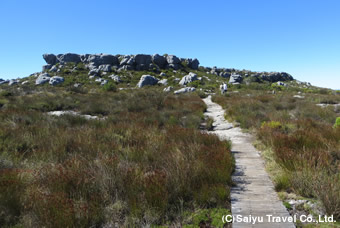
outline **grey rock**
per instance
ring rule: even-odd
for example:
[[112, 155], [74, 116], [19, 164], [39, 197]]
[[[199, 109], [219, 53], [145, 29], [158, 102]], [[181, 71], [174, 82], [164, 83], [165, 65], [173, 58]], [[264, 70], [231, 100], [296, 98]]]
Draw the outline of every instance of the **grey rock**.
[[77, 63], [81, 62], [81, 60], [80, 55], [72, 53], [65, 53], [67, 54], [58, 55], [57, 58], [59, 61], [59, 62], [64, 63], [72, 62]]
[[94, 81], [96, 82], [100, 82], [100, 83], [106, 79], [98, 78]]
[[179, 83], [181, 85], [187, 85], [187, 84], [192, 82], [198, 80], [197, 75], [197, 74], [190, 72], [189, 74], [183, 77]]
[[125, 65], [121, 67], [117, 70], [118, 72], [130, 70], [134, 70], [135, 69], [131, 66], [129, 65]]
[[100, 85], [103, 86], [108, 83], [108, 80], [104, 80], [106, 79], [102, 80]]
[[163, 72], [161, 72], [160, 75], [161, 77], [165, 77], [167, 75]]
[[198, 59], [194, 58], [196, 59], [186, 59], [185, 62], [186, 62], [188, 67], [192, 69], [197, 70], [199, 66], [199, 62]]
[[100, 65], [98, 69], [101, 71], [106, 72], [111, 72], [111, 70], [112, 72], [111, 65], [106, 64], [104, 65]]
[[280, 81], [279, 82], [278, 80], [277, 85], [281, 86], [285, 86], [286, 87], [288, 85]]
[[44, 84], [48, 82], [49, 82], [50, 78], [50, 75], [47, 73], [43, 73], [39, 75], [35, 82], [36, 85], [39, 85]]
[[58, 68], [54, 65], [54, 67], [53, 65], [49, 71], [52, 72], [57, 72]]
[[187, 87], [174, 91], [174, 94], [181, 94], [191, 92], [193, 92], [197, 89], [193, 87]]
[[181, 62], [179, 58], [174, 55], [168, 55], [166, 59], [169, 65], [170, 64], [180, 64]]
[[164, 68], [165, 67], [167, 63], [167, 59], [163, 56], [157, 55], [159, 54], [154, 54], [152, 57], [152, 61], [158, 66], [161, 68]]
[[14, 85], [19, 83], [19, 80], [11, 79], [13, 80], [10, 80], [8, 84], [9, 86]]
[[143, 65], [148, 66], [151, 62], [152, 64], [152, 57], [151, 55], [137, 54], [138, 55], [134, 55], [136, 56], [134, 57], [136, 65]]
[[29, 81], [27, 80], [25, 81], [24, 81], [20, 84], [24, 85], [29, 83]]
[[53, 54], [43, 54], [43, 57], [47, 64], [49, 64], [53, 65], [57, 63], [57, 57]]
[[0, 85], [9, 83], [9, 80], [0, 80]]
[[241, 76], [237, 74], [234, 74], [230, 76], [229, 83], [234, 84], [238, 83], [238, 84], [242, 82], [243, 79], [242, 76]]
[[228, 72], [220, 72], [219, 75], [220, 76], [224, 78], [227, 78], [231, 76], [232, 75]]
[[129, 65], [131, 66], [135, 64], [135, 60], [134, 57], [130, 56], [124, 56], [124, 58], [120, 61], [120, 65], [122, 66], [125, 65]]
[[76, 83], [72, 86], [75, 88], [79, 88], [83, 85], [80, 83]]
[[149, 85], [153, 85], [157, 84], [158, 80], [158, 79], [150, 75], [143, 75], [140, 79], [140, 80], [137, 85], [137, 87], [141, 88], [141, 87]]
[[57, 85], [60, 84], [64, 82], [64, 78], [59, 76], [54, 76], [50, 78], [49, 83], [49, 84], [55, 86], [53, 85]]
[[51, 64], [46, 64], [48, 65], [44, 65], [43, 64], [42, 69], [43, 72], [48, 70], [52, 68], [53, 65]]
[[114, 81], [119, 83], [120, 82], [122, 81], [120, 76], [116, 75], [112, 75], [108, 77], [114, 80]]
[[166, 86], [168, 83], [168, 79], [163, 79], [159, 81], [158, 80], [158, 84]]
[[100, 70], [96, 68], [95, 68], [91, 70], [90, 70], [88, 74], [90, 76], [95, 75], [93, 76], [98, 76], [100, 74]]
[[[168, 68], [170, 68], [176, 70], [180, 69], [180, 64], [174, 64], [170, 63], [172, 64], [168, 64]], [[174, 71], [174, 73], [175, 73], [175, 72]]]
[[173, 88], [172, 86], [169, 86], [165, 88], [162, 90], [165, 92], [170, 92], [174, 89]]
[[118, 65], [118, 58], [116, 56], [107, 54], [97, 54], [93, 55], [89, 55], [87, 62], [91, 63], [96, 66], [105, 65]]

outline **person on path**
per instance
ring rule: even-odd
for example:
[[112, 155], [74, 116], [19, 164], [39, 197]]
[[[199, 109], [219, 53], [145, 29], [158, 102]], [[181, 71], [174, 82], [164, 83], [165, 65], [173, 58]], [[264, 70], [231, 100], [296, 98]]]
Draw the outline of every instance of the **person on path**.
[[226, 83], [222, 83], [224, 84], [220, 85], [221, 94], [223, 94], [227, 92], [227, 84]]

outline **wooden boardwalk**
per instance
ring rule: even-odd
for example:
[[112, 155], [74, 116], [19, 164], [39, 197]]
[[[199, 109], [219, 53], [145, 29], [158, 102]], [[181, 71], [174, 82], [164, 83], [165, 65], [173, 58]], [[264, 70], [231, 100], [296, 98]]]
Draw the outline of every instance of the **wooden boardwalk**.
[[265, 170], [264, 163], [259, 153], [252, 144], [252, 139], [251, 135], [242, 132], [240, 128], [234, 126], [224, 119], [224, 111], [221, 106], [211, 101], [210, 96], [202, 100], [207, 104], [207, 111], [205, 115], [214, 119], [214, 130], [210, 132], [217, 135], [222, 140], [230, 139], [232, 143], [232, 152], [236, 161], [236, 170], [233, 175], [233, 180], [236, 186], [231, 189], [232, 216], [241, 216], [242, 220], [248, 219], [259, 219], [259, 222], [233, 222], [233, 228], [249, 227], [274, 228], [278, 227], [287, 228], [295, 228], [294, 222], [273, 222], [273, 218], [282, 220], [290, 218], [289, 214], [278, 197], [271, 180]]

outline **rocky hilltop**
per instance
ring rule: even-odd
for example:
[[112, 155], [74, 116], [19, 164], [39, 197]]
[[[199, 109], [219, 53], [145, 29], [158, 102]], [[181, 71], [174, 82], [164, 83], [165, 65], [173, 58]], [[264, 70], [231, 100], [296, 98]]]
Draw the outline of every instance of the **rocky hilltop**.
[[[42, 66], [42, 71], [33, 74], [26, 78], [21, 79], [5, 80], [0, 79], [0, 84], [15, 85], [35, 84], [36, 85], [49, 84], [53, 86], [61, 84], [66, 86], [72, 83], [77, 86], [81, 84], [97, 84], [104, 85], [110, 82], [118, 84], [123, 84], [127, 87], [134, 86], [140, 87], [154, 85], [178, 87], [190, 87], [182, 89], [184, 92], [193, 91], [192, 87], [197, 88], [207, 87], [213, 88], [218, 88], [218, 83], [227, 82], [232, 85], [256, 83], [277, 83], [278, 86], [286, 86], [286, 82], [295, 80], [290, 74], [283, 72], [255, 72], [247, 70], [239, 70], [232, 68], [207, 67], [201, 66], [199, 60], [195, 58], [181, 58], [174, 55], [162, 55], [156, 54], [152, 55], [144, 54], [129, 55], [95, 54], [83, 54], [67, 53], [65, 54], [43, 54], [43, 57], [47, 64]], [[166, 87], [166, 91], [171, 90]]]
[[166, 55], [162, 56], [157, 54], [151, 55], [140, 54], [134, 55], [121, 55], [99, 54], [86, 54], [82, 55], [71, 53], [64, 54], [60, 54], [56, 55], [52, 54], [44, 54], [43, 57], [48, 65], [43, 66], [43, 70], [47, 70], [51, 69], [54, 65], [58, 63], [63, 64], [71, 62], [77, 63], [81, 62], [85, 64], [88, 69], [98, 69], [102, 71], [109, 72], [113, 70], [146, 70], [167, 69], [171, 68], [172, 69], [177, 70], [183, 67], [183, 64], [192, 69], [197, 70], [199, 66], [199, 61], [195, 58], [196, 59], [184, 58], [179, 58], [174, 55]]

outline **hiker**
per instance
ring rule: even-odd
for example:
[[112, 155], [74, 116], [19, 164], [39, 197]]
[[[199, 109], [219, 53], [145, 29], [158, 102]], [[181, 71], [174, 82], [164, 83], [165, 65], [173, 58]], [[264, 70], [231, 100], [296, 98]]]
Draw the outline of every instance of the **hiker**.
[[224, 84], [220, 85], [221, 94], [223, 94], [227, 92], [227, 84], [226, 83], [222, 83]]

